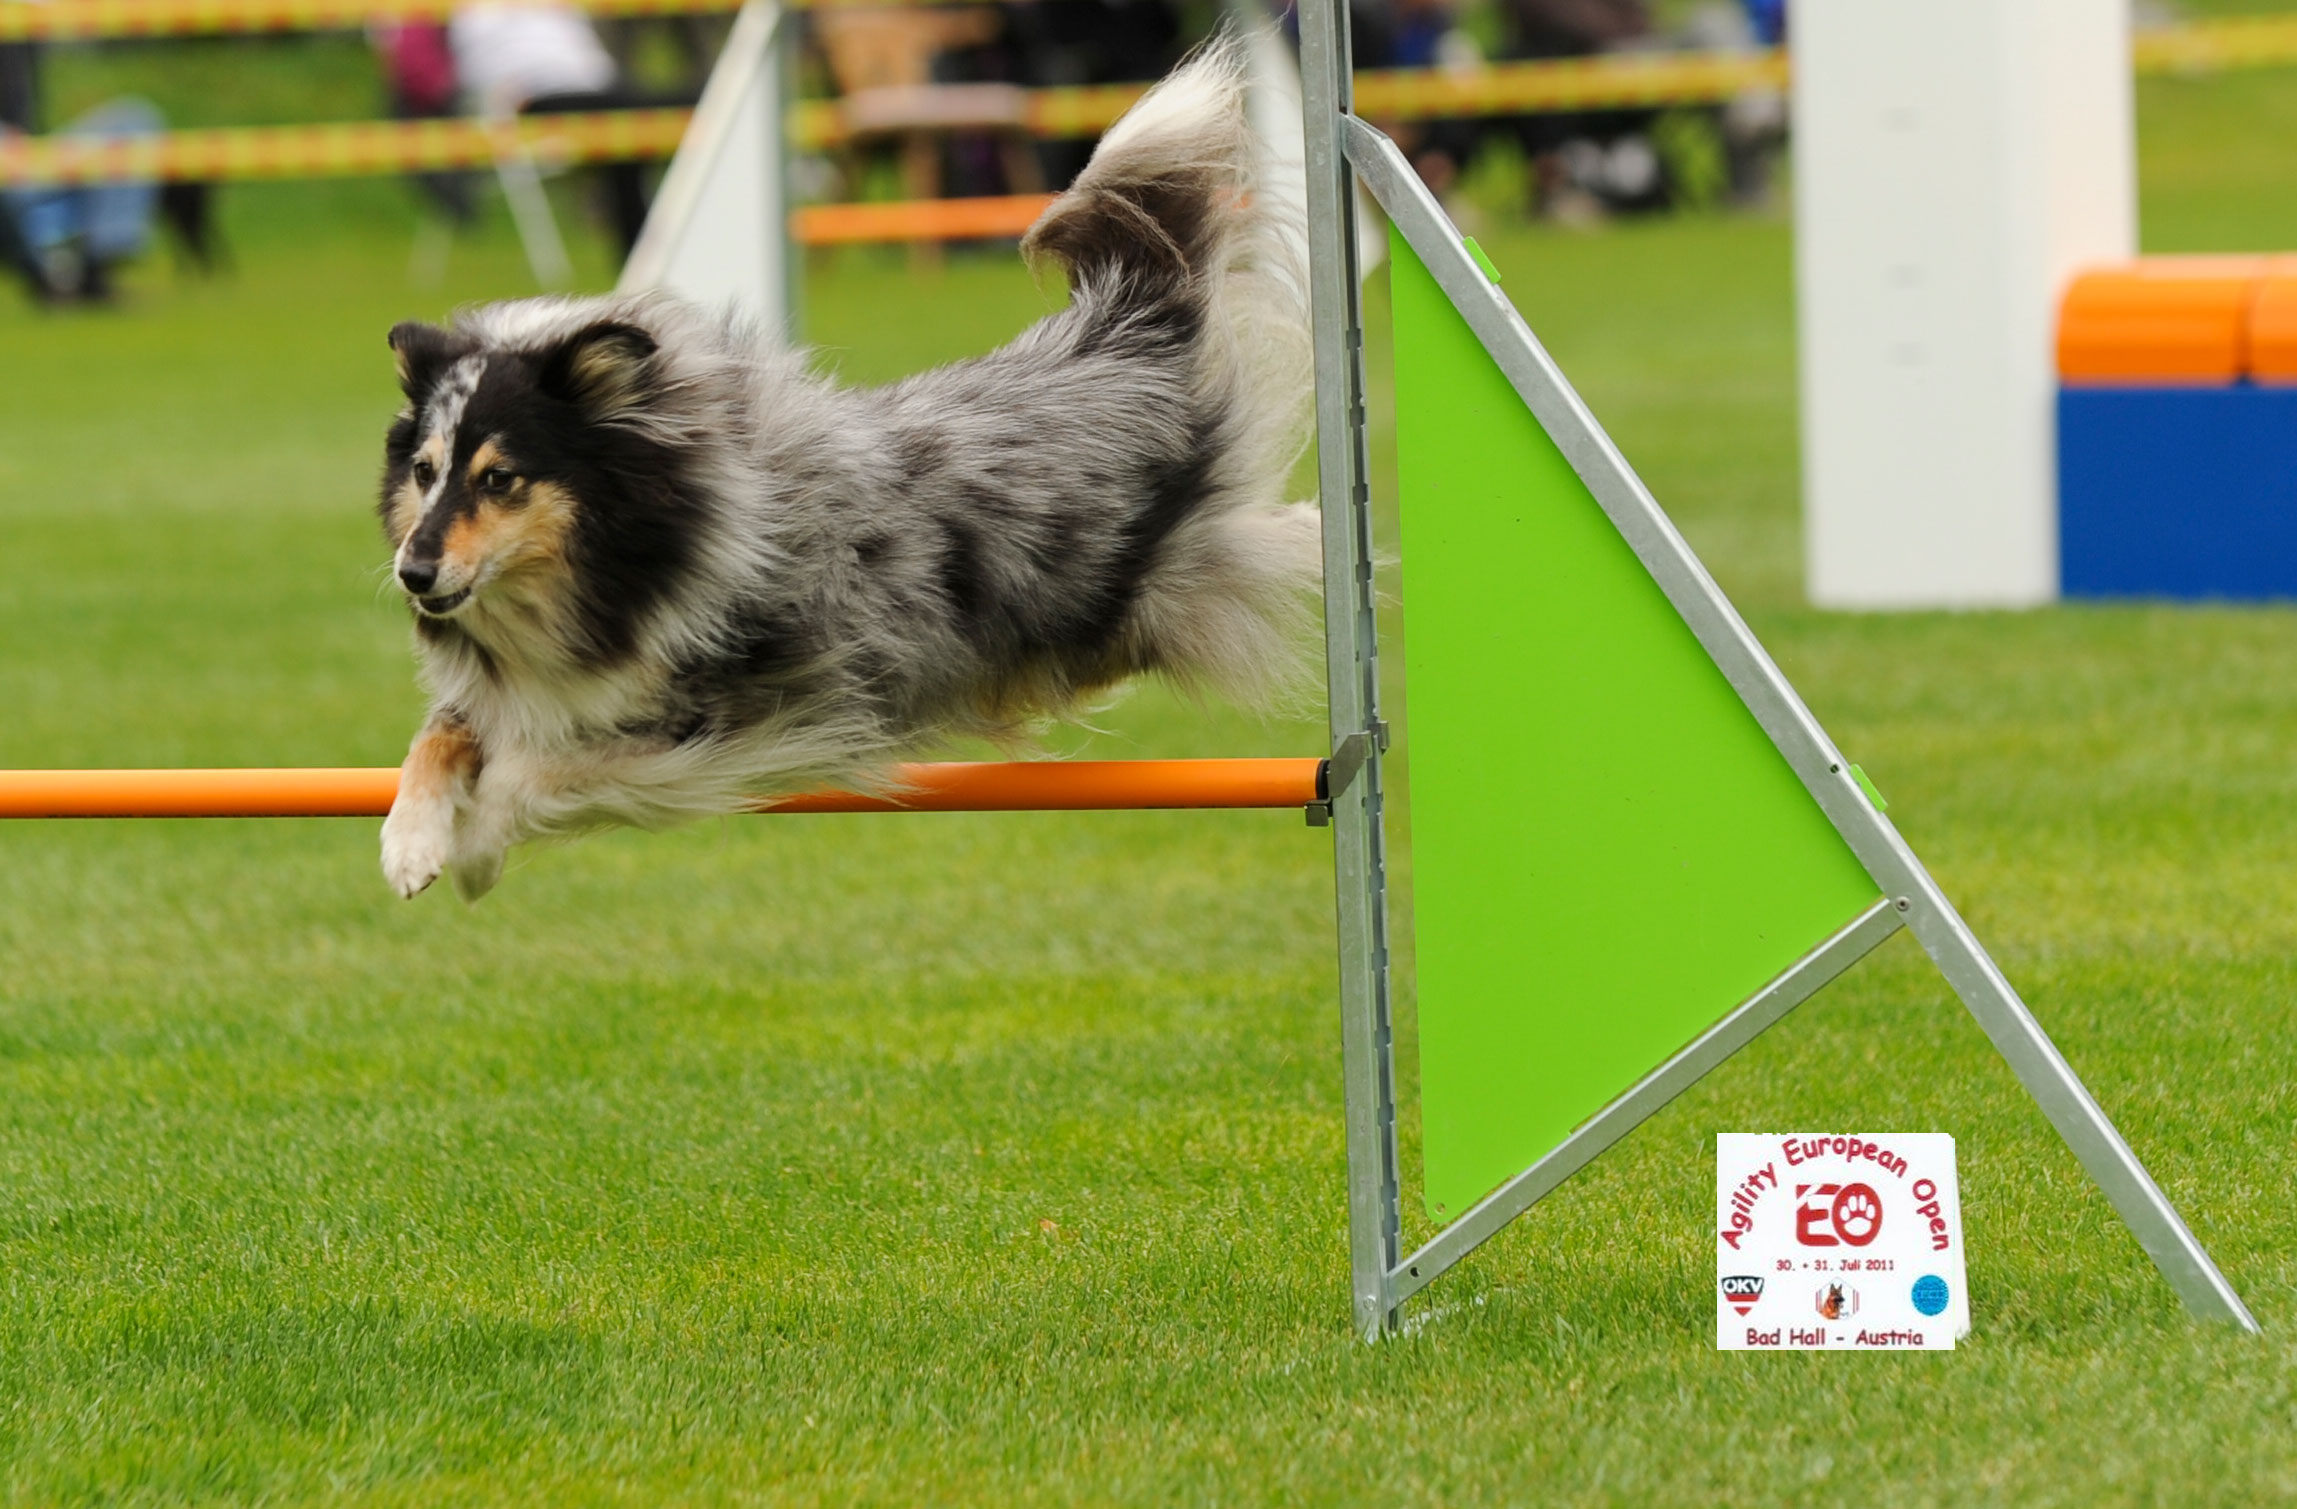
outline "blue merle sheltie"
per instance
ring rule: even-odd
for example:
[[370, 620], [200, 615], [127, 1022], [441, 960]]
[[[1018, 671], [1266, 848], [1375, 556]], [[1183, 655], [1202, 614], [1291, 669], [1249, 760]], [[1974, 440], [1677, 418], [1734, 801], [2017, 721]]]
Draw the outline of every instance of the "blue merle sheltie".
[[1246, 123], [1237, 47], [1216, 44], [1141, 100], [1024, 240], [1024, 255], [1065, 273], [1070, 302], [999, 350], [878, 389], [841, 389], [733, 318], [658, 296], [535, 299], [477, 308], [444, 327], [408, 322], [390, 332], [406, 404], [389, 431], [380, 508], [433, 700], [381, 835], [385, 877], [410, 898], [447, 870], [465, 897], [490, 889], [512, 844], [612, 823], [661, 825], [820, 782], [883, 782], [892, 759], [957, 736], [1014, 737], [1144, 672], [1236, 697], [1266, 694], [1298, 666], [1321, 559], [1316, 514], [1282, 491], [1305, 440], [1311, 387], [1299, 170], [1261, 147]]

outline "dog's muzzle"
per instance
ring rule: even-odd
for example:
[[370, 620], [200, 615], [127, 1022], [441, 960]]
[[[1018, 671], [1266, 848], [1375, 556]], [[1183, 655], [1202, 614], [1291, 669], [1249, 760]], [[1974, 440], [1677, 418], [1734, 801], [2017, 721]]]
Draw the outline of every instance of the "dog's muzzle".
[[406, 560], [398, 564], [396, 573], [401, 585], [420, 612], [429, 617], [443, 618], [451, 615], [469, 600], [472, 589], [468, 586], [451, 592], [433, 593], [439, 578], [439, 565], [436, 561]]

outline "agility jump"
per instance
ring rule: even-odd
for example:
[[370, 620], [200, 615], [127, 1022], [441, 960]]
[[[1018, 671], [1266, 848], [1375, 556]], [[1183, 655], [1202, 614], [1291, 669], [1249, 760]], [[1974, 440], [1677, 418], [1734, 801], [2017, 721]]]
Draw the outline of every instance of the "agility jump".
[[[1346, 13], [1336, 0], [1304, 0], [1301, 21], [1330, 753], [1322, 759], [907, 766], [886, 794], [814, 793], [766, 805], [778, 812], [1299, 807], [1334, 831], [1354, 1327], [1369, 1340], [1393, 1328], [1407, 1300], [1649, 1116], [1902, 928], [1911, 932], [2191, 1312], [2255, 1330], [2247, 1309], [1895, 827], [1870, 784], [1832, 742], [1508, 301], [1486, 258], [1452, 226], [1391, 141], [1352, 114]], [[1355, 210], [1359, 183], [1391, 220], [1404, 585], [1409, 598], [1424, 1205], [1441, 1230], [1416, 1251], [1403, 1251], [1388, 927], [1381, 712]], [[391, 805], [395, 771], [47, 772], [0, 776], [0, 817], [372, 815]]]

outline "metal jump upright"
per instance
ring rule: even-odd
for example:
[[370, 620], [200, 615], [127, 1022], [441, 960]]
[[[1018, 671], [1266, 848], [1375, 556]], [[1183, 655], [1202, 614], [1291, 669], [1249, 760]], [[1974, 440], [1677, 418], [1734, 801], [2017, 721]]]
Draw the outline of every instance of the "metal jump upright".
[[[1681, 537], [1391, 141], [1352, 114], [1348, 13], [1340, 0], [1299, 0], [1332, 749], [1329, 786], [1335, 845], [1354, 1322], [1368, 1340], [1394, 1325], [1405, 1300], [1901, 927], [1907, 927], [2192, 1313], [2256, 1329], [2245, 1307], [1979, 942]], [[1423, 580], [1485, 587], [1412, 596], [1415, 854], [1426, 1198], [1442, 1229], [1415, 1253], [1403, 1252], [1388, 944], [1382, 753], [1357, 232], [1359, 184], [1392, 222], [1406, 589]], [[1475, 701], [1500, 704], [1513, 736], [1477, 751], [1482, 791], [1447, 807], [1437, 744], [1486, 717]], [[1487, 562], [1516, 553], [1521, 593], [1494, 605]], [[1450, 915], [1474, 906], [1526, 925], [1478, 931]], [[1544, 744], [1541, 715], [1551, 702], [1571, 747]], [[1537, 574], [1568, 550], [1569, 593]], [[1518, 772], [1501, 801], [1488, 784], [1493, 768]], [[1489, 446], [1464, 469], [1449, 450]]]

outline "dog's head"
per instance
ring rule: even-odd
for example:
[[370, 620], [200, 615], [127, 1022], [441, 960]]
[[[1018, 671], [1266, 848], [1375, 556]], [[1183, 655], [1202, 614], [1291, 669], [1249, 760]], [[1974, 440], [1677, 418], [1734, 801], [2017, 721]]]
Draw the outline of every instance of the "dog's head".
[[609, 318], [583, 324], [535, 344], [503, 345], [459, 329], [409, 322], [394, 327], [389, 338], [407, 404], [388, 432], [380, 510], [397, 580], [421, 622], [435, 625], [481, 613], [491, 601], [569, 601], [583, 536], [600, 512], [614, 512], [631, 476], [645, 474], [644, 458], [628, 454], [643, 442], [618, 422], [644, 406], [656, 380], [656, 340], [636, 324]]

